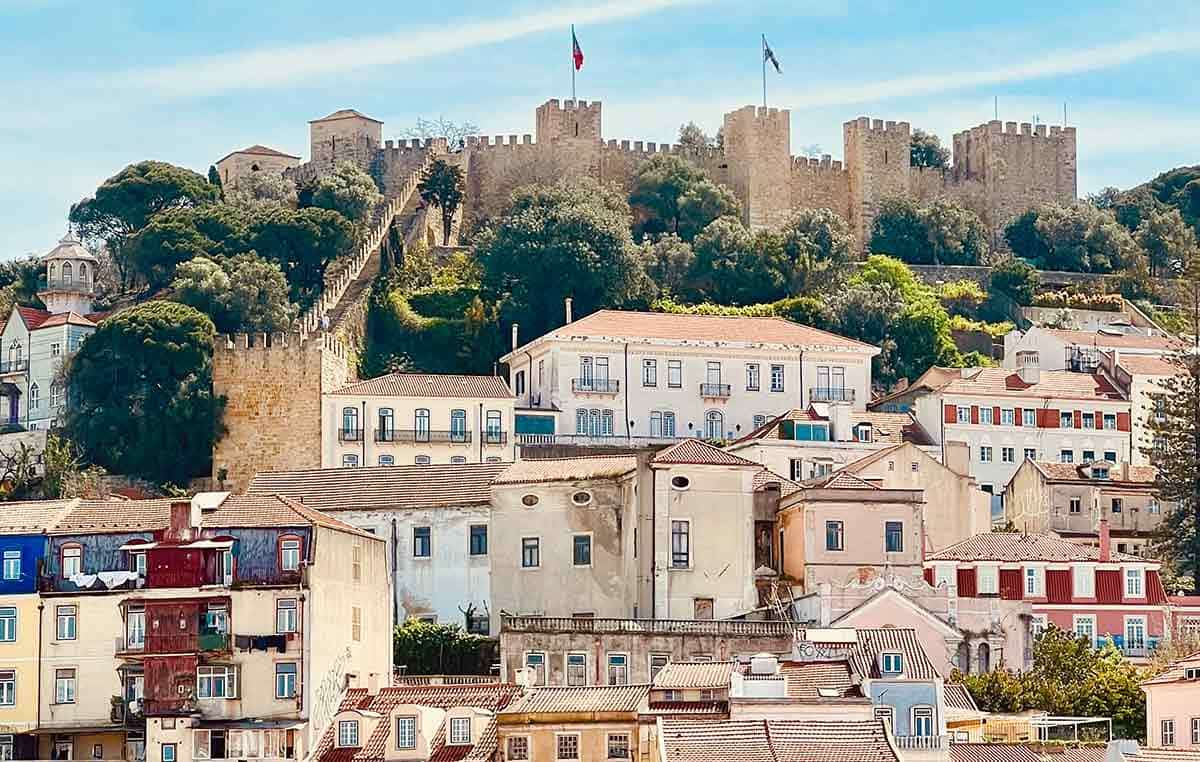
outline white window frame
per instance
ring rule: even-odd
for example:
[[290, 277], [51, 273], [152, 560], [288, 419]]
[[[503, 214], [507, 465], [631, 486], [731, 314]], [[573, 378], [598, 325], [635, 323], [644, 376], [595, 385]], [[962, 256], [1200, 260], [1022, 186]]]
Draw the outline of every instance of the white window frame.
[[[571, 651], [564, 654], [564, 681], [566, 686], [583, 687], [589, 685], [587, 668], [588, 664], [588, 653], [580, 651]], [[577, 669], [580, 673], [581, 681], [575, 681], [573, 677]], [[572, 664], [572, 658], [579, 660], [577, 664]]]
[[[196, 678], [196, 697], [200, 700], [217, 700], [236, 699], [238, 695], [237, 687], [237, 668], [229, 665], [202, 665], [197, 667]], [[217, 693], [215, 688], [219, 685], [223, 685], [223, 692]]]
[[1040, 567], [1028, 566], [1023, 568], [1022, 573], [1024, 596], [1040, 597], [1044, 594], [1043, 571]]
[[[571, 546], [572, 568], [591, 568], [593, 565], [593, 558], [594, 546], [591, 532], [576, 532], [571, 534]], [[586, 563], [578, 563], [576, 556], [576, 546], [578, 538], [586, 538], [587, 542], [587, 553], [588, 557]]]
[[55, 669], [55, 704], [76, 704], [78, 672], [75, 667]]
[[[578, 762], [581, 758], [580, 754], [581, 740], [581, 734], [578, 732], [555, 732], [555, 760], [558, 762]], [[561, 740], [565, 738], [574, 738], [575, 752], [574, 756], [561, 756]]]
[[760, 370], [760, 363], [747, 363], [745, 367], [746, 369], [746, 391], [759, 391], [761, 387]]
[[[519, 568], [526, 570], [534, 570], [541, 569], [540, 536], [521, 536], [520, 554], [521, 564]], [[526, 547], [527, 541], [533, 541], [533, 545], [531, 546], [534, 550], [536, 564], [526, 564]]]
[[1022, 408], [1022, 427], [1036, 427], [1036, 410], [1028, 408]]
[[956, 423], [961, 424], [970, 424], [970, 406], [960, 406], [956, 406]]
[[[472, 723], [470, 717], [452, 717], [449, 722], [448, 745], [469, 745], [472, 740]], [[465, 733], [462, 731], [465, 723]]]
[[[611, 732], [606, 734], [606, 755], [608, 760], [627, 760], [631, 759], [632, 752], [631, 743], [631, 737], [630, 733], [626, 731], [620, 732]], [[613, 742], [624, 738], [624, 748], [625, 754], [613, 755]]]
[[936, 735], [934, 725], [934, 707], [927, 705], [918, 705], [912, 707], [910, 714], [910, 735], [918, 737], [931, 737]]
[[993, 407], [989, 405], [985, 405], [980, 408], [980, 423], [984, 425], [994, 425], [993, 416]]
[[786, 372], [784, 364], [772, 364], [770, 367], [770, 392], [784, 392], [786, 384]]
[[73, 641], [77, 639], [78, 631], [78, 607], [74, 605], [61, 605], [56, 607], [56, 641]]
[[[282, 700], [292, 699], [298, 697], [297, 684], [299, 670], [299, 665], [295, 662], [277, 662], [275, 665], [275, 698]], [[291, 672], [285, 671], [281, 672], [279, 668], [285, 665], [289, 665], [293, 668]]]
[[1015, 448], [1010, 446], [1001, 446], [1002, 456], [1002, 463], [1015, 463]]
[[646, 358], [642, 362], [642, 383], [643, 387], [657, 387], [657, 359]]
[[1092, 566], [1082, 565], [1075, 565], [1072, 570], [1072, 591], [1073, 597], [1080, 598], [1091, 598], [1095, 597], [1095, 570]]
[[903, 674], [904, 666], [903, 661], [903, 654], [899, 652], [885, 652], [881, 654], [881, 660], [880, 669], [882, 674], [889, 675]]
[[[418, 717], [415, 715], [398, 715], [395, 719], [394, 725], [396, 737], [396, 750], [411, 750], [416, 748], [417, 742], [417, 729]], [[402, 724], [405, 729], [405, 733], [401, 732]]]
[[360, 745], [359, 720], [339, 720], [337, 728], [337, 746], [340, 748], [358, 748]]
[[1012, 408], [1001, 408], [1001, 425], [1008, 426], [1013, 426], [1015, 423], [1015, 410]]
[[0, 608], [0, 642], [16, 642], [18, 630], [18, 608], [14, 606], [4, 606]]
[[8, 549], [3, 551], [3, 579], [6, 581], [15, 581], [21, 579], [22, 554], [20, 549]]
[[[511, 735], [506, 737], [505, 742], [505, 759], [508, 762], [528, 762], [530, 749], [530, 736], [526, 735]], [[514, 742], [520, 743], [523, 747], [520, 752], [514, 751]]]
[[1140, 622], [1141, 626], [1141, 642], [1140, 647], [1145, 649], [1147, 638], [1148, 618], [1144, 615], [1125, 615], [1123, 619], [1123, 630], [1122, 632], [1125, 648], [1131, 648], [1138, 647], [1129, 643], [1129, 634], [1130, 624]]
[[1162, 747], [1174, 747], [1176, 742], [1175, 725], [1174, 718], [1160, 720], [1160, 738]]
[[1031, 616], [1030, 632], [1032, 637], [1036, 637], [1042, 634], [1048, 627], [1048, 617], [1044, 614], [1036, 614]]
[[668, 360], [668, 371], [667, 384], [668, 388], [682, 388], [682, 360]]
[[298, 614], [298, 599], [290, 598], [276, 599], [276, 634], [288, 634], [297, 632], [299, 623]]
[[982, 463], [990, 463], [993, 459], [993, 448], [989, 445], [982, 445], [979, 449], [979, 461]]
[[[992, 595], [998, 594], [999, 590], [998, 580], [999, 578], [999, 566], [994, 564], [988, 564], [975, 566], [976, 573], [977, 594]], [[984, 585], [985, 580], [991, 584]]]
[[[630, 685], [629, 664], [629, 653], [611, 651], [606, 653], [606, 672], [605, 676], [606, 680], [606, 685]], [[617, 677], [623, 675], [623, 679], [614, 680], [614, 670], [624, 670], [616, 673]], [[614, 659], [620, 660], [620, 664], [614, 664]]]
[[0, 670], [0, 706], [11, 707], [16, 705], [16, 670]]
[[[690, 569], [692, 560], [691, 543], [692, 535], [690, 529], [690, 519], [672, 519], [671, 524], [669, 528], [671, 540], [671, 562], [669, 568], [674, 569]], [[683, 551], [678, 551], [686, 555], [682, 563], [677, 563], [676, 551], [675, 547], [676, 527], [677, 524], [682, 526], [683, 531], [681, 535], [684, 539], [686, 547]]]
[[[545, 651], [525, 651], [523, 658], [523, 668], [534, 667], [535, 676], [534, 681], [534, 686], [542, 686], [547, 684], [547, 656]], [[532, 656], [540, 661], [540, 676], [538, 665], [529, 663]]]
[[1138, 567], [1126, 568], [1123, 575], [1124, 583], [1124, 596], [1132, 598], [1145, 598], [1146, 594], [1145, 575], [1145, 570]]
[[[1083, 615], [1077, 614], [1072, 616], [1072, 630], [1077, 638], [1087, 637], [1094, 648], [1096, 644], [1096, 634], [1097, 618], [1095, 614], [1087, 615]], [[1080, 624], [1087, 623], [1090, 635], [1080, 632]]]

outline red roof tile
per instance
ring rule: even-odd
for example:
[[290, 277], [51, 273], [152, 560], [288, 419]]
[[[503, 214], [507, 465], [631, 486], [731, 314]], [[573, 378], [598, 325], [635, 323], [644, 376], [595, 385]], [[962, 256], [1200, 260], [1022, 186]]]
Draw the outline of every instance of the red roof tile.
[[697, 439], [685, 439], [658, 452], [651, 461], [657, 465], [673, 465], [677, 464], [749, 466], [761, 468], [760, 464], [754, 462]]
[[1087, 482], [1097, 484], [1153, 484], [1156, 479], [1156, 469], [1152, 466], [1125, 464], [1118, 464], [1109, 469], [1109, 479], [1097, 479], [1091, 476], [1089, 463], [1068, 463], [1036, 461], [1035, 466], [1051, 481]]
[[573, 687], [539, 687], [531, 689], [501, 711], [501, 715], [526, 714], [545, 714], [582, 712], [635, 713], [645, 704], [650, 688], [649, 684], [631, 685]]
[[493, 484], [506, 485], [563, 481], [569, 482], [598, 479], [618, 479], [636, 470], [638, 461], [634, 455], [595, 455], [591, 456], [569, 458], [525, 459], [508, 465], [506, 469], [495, 477]]
[[352, 396], [386, 396], [419, 398], [494, 399], [513, 399], [506, 382], [498, 376], [470, 375], [395, 373], [350, 384], [332, 392], [333, 395]]
[[741, 762], [898, 762], [898, 757], [887, 737], [882, 721], [808, 720], [734, 720], [712, 721], [665, 718], [663, 722], [662, 740], [666, 753], [665, 762], [721, 762], [735, 759]]
[[[1062, 562], [1069, 561], [1099, 561], [1099, 551], [1097, 547], [1075, 543], [1052, 534], [1025, 534], [1009, 532], [988, 532], [975, 535], [930, 555], [927, 561], [996, 561], [1005, 562], [1038, 561]], [[1111, 556], [1114, 561], [1145, 561], [1139, 557], [1113, 551]]]
[[379, 120], [369, 117], [354, 109], [340, 109], [320, 119], [310, 120], [310, 123], [329, 121], [350, 118], [359, 118], [382, 124], [384, 123]]
[[729, 688], [730, 678], [736, 667], [736, 661], [713, 661], [711, 662], [670, 662], [660, 670], [653, 680], [653, 689], [706, 689]]
[[88, 327], [95, 327], [96, 324], [91, 320], [77, 313], [69, 312], [50, 315], [36, 327], [43, 328], [66, 324]]
[[[258, 473], [252, 480], [246, 494], [280, 494], [305, 505], [325, 512], [416, 509], [489, 504], [492, 481], [511, 464], [505, 463], [474, 463], [470, 464], [442, 464], [320, 469]], [[454, 489], [445, 489], [448, 484], [454, 485]]]
[[1135, 355], [1121, 355], [1118, 361], [1118, 366], [1135, 376], [1172, 376], [1182, 373], [1180, 366], [1169, 360], [1157, 356]]
[[877, 490], [882, 488], [844, 470], [839, 470], [828, 476], [818, 478], [806, 482], [806, 486], [819, 489], [828, 489]]
[[802, 489], [801, 485], [791, 480], [781, 476], [768, 469], [764, 468], [755, 474], [753, 484], [753, 488], [755, 492], [761, 491], [771, 484], [779, 484], [780, 492], [781, 497], [785, 497], [794, 493]]
[[954, 395], [1018, 397], [1051, 400], [1069, 399], [1098, 400], [1124, 400], [1123, 396], [1103, 375], [1058, 371], [1042, 371], [1038, 383], [1026, 384], [1014, 370], [1002, 368], [980, 368], [963, 371], [971, 375], [950, 381], [942, 390], [945, 395]]
[[948, 707], [965, 711], [979, 711], [978, 707], [965, 685], [954, 683], [947, 683], [945, 686], [945, 702]]
[[51, 316], [51, 312], [30, 307], [18, 306], [17, 311], [25, 324], [27, 329], [30, 330], [40, 327], [42, 323]]
[[1106, 348], [1149, 349], [1160, 349], [1164, 351], [1170, 351], [1180, 346], [1178, 339], [1167, 336], [1149, 336], [1141, 334], [1130, 334], [1061, 329], [1043, 329], [1044, 333], [1071, 345]]
[[795, 662], [780, 663], [780, 671], [785, 679], [786, 691], [789, 698], [809, 701], [836, 698], [822, 693], [835, 690], [837, 697], [863, 695], [856, 687], [852, 678], [849, 661]]
[[990, 743], [954, 743], [949, 746], [950, 762], [1042, 762], [1042, 757], [1030, 747], [1024, 744]]

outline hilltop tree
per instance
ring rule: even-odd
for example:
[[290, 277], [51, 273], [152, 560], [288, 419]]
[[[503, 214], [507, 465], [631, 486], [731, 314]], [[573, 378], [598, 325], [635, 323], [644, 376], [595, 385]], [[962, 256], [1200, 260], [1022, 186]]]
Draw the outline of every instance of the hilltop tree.
[[184, 484], [192, 477], [210, 472], [212, 446], [223, 428], [220, 423], [225, 401], [213, 397], [211, 365], [214, 325], [208, 317], [186, 305], [154, 300], [119, 312], [103, 321], [69, 361], [66, 369], [72, 394], [65, 429], [87, 460], [115, 473], [137, 476], [158, 483]]
[[252, 252], [228, 258], [222, 264], [201, 255], [179, 266], [172, 284], [175, 300], [193, 307], [209, 316], [219, 333], [250, 332], [269, 332], [285, 330], [296, 316], [296, 309], [290, 302], [288, 284], [278, 264], [266, 260]]
[[878, 213], [873, 223], [870, 247], [872, 253], [885, 254], [912, 264], [926, 264], [971, 265], [986, 261], [989, 251], [987, 230], [976, 213], [953, 201], [941, 199], [923, 208], [909, 197], [892, 197], [881, 200]]
[[401, 130], [400, 138], [418, 139], [445, 138], [450, 151], [460, 150], [465, 146], [466, 138], [479, 134], [479, 129], [477, 125], [469, 121], [455, 122], [440, 116], [435, 119], [417, 118], [415, 126]]
[[219, 172], [215, 165], [210, 165], [207, 175], [207, 179], [210, 185], [220, 188], [222, 187], [222, 183]]
[[690, 241], [711, 222], [723, 216], [740, 214], [739, 205], [731, 190], [712, 182], [703, 171], [678, 156], [661, 154], [655, 156], [640, 166], [635, 174], [629, 202], [638, 216], [635, 231], [639, 238], [669, 232], [677, 234], [686, 241]]
[[1136, 240], [1146, 252], [1150, 277], [1176, 277], [1184, 270], [1188, 256], [1195, 249], [1197, 242], [1196, 233], [1186, 223], [1178, 209], [1168, 209], [1164, 211], [1153, 211], [1144, 219], [1135, 232]]
[[950, 151], [942, 146], [939, 138], [935, 135], [918, 128], [913, 130], [911, 135], [910, 156], [911, 166], [916, 167], [944, 169], [948, 166], [950, 158]]
[[647, 274], [662, 292], [678, 297], [689, 298], [695, 296], [695, 291], [692, 276], [696, 258], [695, 253], [691, 245], [674, 234], [664, 234], [652, 243], [643, 243], [645, 267]]
[[337, 212], [357, 226], [362, 230], [382, 196], [372, 177], [367, 172], [351, 162], [339, 162], [333, 171], [320, 177], [314, 185], [308, 205]]
[[1028, 260], [1040, 269], [1080, 272], [1109, 273], [1134, 266], [1138, 257], [1143, 256], [1132, 236], [1116, 219], [1112, 211], [1100, 209], [1086, 202], [1067, 205], [1047, 204], [1028, 211], [1006, 225], [1005, 238], [1014, 254]]
[[990, 287], [1006, 294], [1015, 301], [1018, 305], [1027, 306], [1031, 304], [1039, 283], [1039, 275], [1034, 268], [1022, 260], [1010, 257], [999, 263], [992, 268], [990, 279]]
[[716, 139], [710, 136], [694, 122], [689, 122], [680, 126], [677, 142], [680, 147], [693, 151], [699, 151], [716, 145]]
[[134, 271], [125, 251], [125, 244], [157, 214], [167, 210], [191, 207], [218, 200], [220, 188], [210, 184], [204, 176], [186, 169], [159, 161], [144, 161], [129, 166], [103, 183], [93, 196], [82, 200], [71, 207], [69, 217], [83, 238], [107, 246], [119, 275], [121, 288], [129, 288]]
[[448, 245], [454, 216], [464, 197], [464, 179], [462, 169], [439, 158], [431, 162], [422, 175], [418, 188], [422, 201], [439, 207], [442, 223], [443, 245]]
[[784, 256], [782, 267], [790, 294], [799, 295], [814, 293], [827, 293], [844, 278], [846, 268], [852, 258], [853, 237], [846, 221], [831, 210], [805, 208], [796, 212], [781, 230]]

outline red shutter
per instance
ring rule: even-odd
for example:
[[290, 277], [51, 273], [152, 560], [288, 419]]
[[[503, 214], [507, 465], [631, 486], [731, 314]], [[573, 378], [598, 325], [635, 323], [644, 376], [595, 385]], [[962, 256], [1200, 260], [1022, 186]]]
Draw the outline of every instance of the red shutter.
[[1072, 603], [1072, 583], [1070, 570], [1047, 570], [1047, 599], [1049, 603]]
[[1022, 569], [1000, 569], [999, 576], [1000, 598], [1010, 600], [1022, 600]]
[[1073, 414], [1073, 425], [1075, 429], [1082, 429], [1082, 411], [1076, 409]]
[[1022, 426], [1022, 417], [1023, 413], [1022, 408], [1018, 407], [1014, 409], [1014, 426]]
[[924, 578], [928, 585], [934, 585], [934, 570], [931, 566], [924, 569]]
[[992, 423], [995, 425], [1001, 425], [1001, 409], [998, 405], [993, 408], [993, 412]]
[[974, 405], [970, 409], [970, 420], [972, 424], [979, 424], [979, 407]]
[[1096, 598], [1098, 603], [1107, 604], [1117, 604], [1122, 603], [1123, 596], [1121, 570], [1097, 570], [1096, 575]]
[[1117, 415], [1117, 429], [1121, 431], [1130, 431], [1131, 423], [1130, 413], [1126, 412], [1119, 412]]
[[1098, 430], [1103, 429], [1103, 412], [1098, 410], [1094, 414], [1094, 427]]
[[976, 597], [977, 593], [976, 580], [976, 570], [973, 568], [959, 568], [957, 571], [957, 588], [958, 596], [963, 597]]
[[1161, 580], [1160, 572], [1156, 570], [1151, 570], [1146, 572], [1146, 581], [1147, 603], [1153, 605], [1160, 605], [1168, 602], [1164, 587]]
[[944, 407], [944, 423], [955, 423], [957, 418], [956, 409], [955, 405], [946, 404]]
[[1060, 412], [1056, 409], [1039, 409], [1040, 419], [1039, 426], [1042, 428], [1059, 428], [1060, 420]]

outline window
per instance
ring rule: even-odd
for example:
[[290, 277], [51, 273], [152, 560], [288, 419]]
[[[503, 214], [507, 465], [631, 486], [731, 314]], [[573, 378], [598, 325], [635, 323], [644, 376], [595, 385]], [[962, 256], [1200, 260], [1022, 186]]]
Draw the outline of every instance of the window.
[[343, 454], [342, 459], [342, 467], [357, 467], [359, 464], [359, 458], [357, 454]]
[[535, 537], [526, 537], [522, 539], [522, 568], [538, 568], [540, 565], [540, 539]]
[[1024, 448], [1023, 453], [1024, 459], [1029, 460], [1037, 460], [1037, 452], [1036, 448]]
[[1145, 639], [1146, 629], [1146, 619], [1142, 616], [1126, 616], [1125, 621], [1124, 648], [1128, 650], [1144, 649], [1146, 645]]
[[826, 521], [825, 528], [825, 545], [827, 551], [844, 551], [844, 523], [841, 521]]
[[131, 552], [129, 556], [130, 564], [130, 571], [135, 572], [145, 578], [147, 568], [146, 563], [146, 552]]
[[765, 424], [767, 419], [767, 416], [763, 414], [757, 414], [753, 416], [752, 423], [752, 429], [756, 430]]
[[650, 437], [662, 437], [662, 413], [658, 411], [652, 411], [650, 414]]
[[1156, 515], [1161, 513], [1161, 507], [1157, 499], [1153, 498], [1150, 498], [1147, 504], [1147, 511], [1149, 514]]
[[298, 631], [298, 604], [297, 599], [279, 599], [276, 603], [276, 633], [281, 634], [294, 633]]
[[525, 376], [525, 371], [518, 371], [515, 375], [515, 394], [519, 396], [524, 394], [526, 381]]
[[393, 408], [386, 407], [379, 409], [377, 416], [377, 441], [389, 442], [395, 440], [395, 420]]
[[284, 538], [280, 544], [280, 567], [282, 571], [298, 571], [300, 564], [300, 553], [301, 541], [297, 538]]
[[626, 733], [614, 733], [608, 735], [607, 739], [608, 755], [608, 759], [621, 760], [626, 760], [630, 758], [630, 736]]
[[1114, 514], [1123, 512], [1123, 499], [1119, 498], [1111, 498], [1111, 510]]
[[869, 443], [872, 441], [872, 427], [870, 423], [862, 423], [855, 426], [854, 433], [854, 441]]
[[[457, 464], [459, 465], [467, 463], [467, 458], [464, 456], [452, 456], [450, 462], [452, 464]], [[492, 462], [492, 458], [488, 457], [488, 462]]]
[[378, 455], [378, 466], [395, 466], [395, 461], [394, 456], [389, 454], [383, 455]]
[[720, 411], [714, 410], [710, 410], [705, 415], [705, 438], [711, 440], [718, 440], [722, 439], [724, 434], [723, 415]]
[[221, 564], [222, 584], [227, 586], [231, 585], [234, 579], [234, 566], [232, 550], [225, 550], [221, 555]]
[[82, 548], [78, 545], [67, 545], [62, 548], [61, 555], [62, 575], [65, 579], [69, 579], [74, 576], [81, 573], [82, 569]]
[[401, 750], [406, 749], [416, 749], [416, 726], [417, 718], [414, 716], [398, 716], [396, 719], [396, 748]]
[[354, 605], [351, 610], [351, 637], [354, 642], [361, 642], [362, 638], [363, 625], [362, 620], [362, 608]]
[[657, 361], [654, 359], [644, 359], [642, 363], [642, 382], [644, 387], [657, 387]]
[[1073, 579], [1073, 593], [1075, 597], [1094, 597], [1094, 571], [1091, 567], [1085, 566], [1075, 566], [1072, 573]]
[[772, 364], [770, 370], [771, 392], [783, 392], [785, 384], [785, 369], [783, 364]]
[[586, 567], [591, 566], [592, 560], [592, 538], [590, 534], [575, 534], [572, 538], [573, 565], [577, 567]]
[[534, 669], [534, 685], [546, 685], [546, 676], [545, 661], [546, 657], [544, 652], [527, 652], [525, 659], [525, 667]]
[[1022, 409], [1022, 426], [1029, 427], [1036, 427], [1036, 410], [1025, 408], [1027, 409]]
[[912, 718], [913, 724], [912, 731], [912, 735], [919, 737], [929, 737], [933, 735], [933, 711], [932, 707], [924, 706], [919, 706], [912, 709]]
[[1060, 414], [1060, 428], [1066, 429], [1070, 429], [1074, 427], [1074, 414], [1070, 411], [1062, 411]]
[[525, 736], [509, 736], [506, 740], [507, 753], [506, 758], [511, 762], [526, 762], [529, 758], [529, 739]]
[[1200, 718], [1191, 718], [1191, 737], [1193, 746], [1200, 745]]
[[[161, 762], [176, 762], [177, 744], [173, 743], [161, 743], [160, 754]], [[93, 754], [93, 758], [99, 759], [102, 755]]]
[[673, 388], [680, 388], [682, 385], [682, 360], [668, 360], [668, 387]]
[[7, 581], [18, 580], [21, 576], [21, 550], [5, 550], [3, 553], [3, 579]]
[[1106, 430], [1114, 430], [1117, 428], [1116, 423], [1116, 418], [1115, 414], [1107, 414], [1103, 414], [1103, 428]]
[[888, 706], [876, 706], [873, 713], [875, 719], [881, 721], [891, 730], [894, 724], [894, 707]]
[[587, 653], [568, 653], [565, 658], [566, 685], [571, 686], [586, 686], [587, 682], [586, 666], [587, 658]]
[[1006, 408], [1001, 410], [1001, 425], [1008, 426], [1013, 426], [1015, 422], [1014, 409]]
[[431, 465], [431, 460], [430, 456], [426, 455], [418, 455], [414, 457], [414, 465]]
[[[15, 690], [16, 676], [14, 670], [4, 670], [0, 672], [0, 706], [15, 706]], [[8, 760], [12, 759], [11, 755], [4, 758]]]
[[487, 555], [488, 551], [488, 529], [487, 525], [470, 525], [469, 551], [471, 556], [480, 556]]
[[52, 342], [50, 345], [50, 356], [53, 358], [61, 356], [61, 343], [57, 342]]
[[458, 718], [451, 718], [450, 723], [449, 744], [454, 745], [462, 745], [471, 743], [471, 719], [468, 717], [460, 717]]
[[450, 437], [452, 442], [462, 442], [466, 441], [467, 430], [466, 427], [466, 411], [461, 409], [456, 409], [451, 411], [450, 422]]
[[712, 385], [719, 385], [722, 383], [721, 364], [719, 361], [706, 361], [706, 383]]
[[293, 662], [275, 664], [275, 695], [276, 699], [291, 699], [297, 696], [296, 684], [297, 676], [297, 664]]
[[0, 642], [15, 642], [17, 635], [17, 609], [14, 607], [0, 607]]
[[1060, 450], [1060, 463], [1073, 463], [1074, 459], [1072, 450]]
[[1096, 460], [1094, 450], [1083, 450], [1081, 461], [1084, 463], [1090, 463]]
[[979, 449], [979, 460], [983, 463], [988, 463], [992, 461], [992, 447], [988, 446], [981, 446]]
[[1077, 514], [1081, 513], [1081, 499], [1077, 497], [1073, 497], [1069, 499], [1069, 513], [1073, 514]]
[[650, 679], [652, 683], [656, 675], [670, 662], [670, 655], [663, 653], [652, 653], [649, 658], [649, 665]]
[[342, 747], [358, 747], [359, 743], [359, 724], [357, 720], [341, 720], [338, 724], [337, 746]]
[[1161, 721], [1161, 746], [1175, 746], [1175, 727], [1173, 719], [1165, 719]]
[[131, 649], [139, 649], [144, 648], [146, 625], [145, 610], [129, 610], [126, 616], [126, 648]]
[[56, 630], [57, 640], [62, 641], [76, 640], [77, 630], [77, 609], [75, 605], [62, 605], [56, 607]]
[[1002, 447], [1002, 462], [1007, 463], [1015, 463], [1015, 448], [1011, 447]]
[[1118, 463], [1117, 462], [1117, 455], [1116, 451], [1104, 451], [1104, 460], [1114, 464]]
[[556, 759], [561, 760], [579, 760], [579, 734], [560, 734], [556, 736]]
[[746, 391], [758, 391], [760, 388], [760, 365], [756, 363], [751, 363], [746, 365]]
[[676, 432], [675, 419], [675, 414], [670, 411], [664, 411], [662, 415], [662, 432], [661, 436], [666, 437], [674, 437]]
[[1128, 597], [1142, 597], [1144, 586], [1144, 571], [1139, 568], [1130, 568], [1125, 570], [1125, 595]]
[[1081, 417], [1082, 428], [1087, 429], [1096, 429], [1095, 421], [1095, 417], [1094, 413], [1084, 412]]
[[1075, 615], [1073, 618], [1073, 630], [1077, 638], [1085, 639], [1089, 643], [1094, 645], [1095, 641], [1096, 619], [1095, 615]]
[[29, 392], [29, 407], [31, 410], [40, 408], [40, 389], [37, 383], [33, 383], [30, 387]]
[[55, 704], [73, 704], [76, 700], [76, 670], [73, 668], [55, 670]]
[[233, 666], [199, 666], [197, 670], [197, 698], [204, 699], [235, 698], [237, 694], [236, 687], [236, 672]]
[[903, 552], [903, 523], [896, 521], [885, 522], [885, 552]]
[[414, 439], [418, 442], [430, 442], [430, 410], [421, 408], [414, 411]]
[[893, 652], [884, 652], [881, 658], [881, 671], [886, 674], [899, 674], [903, 672], [903, 659], [901, 653]]
[[1025, 595], [1034, 596], [1040, 595], [1040, 577], [1039, 570], [1034, 567], [1028, 567], [1024, 569], [1025, 589]]
[[976, 567], [977, 581], [977, 593], [983, 595], [995, 595], [998, 591], [998, 567], [989, 565]]
[[413, 527], [413, 556], [417, 558], [429, 558], [431, 555], [431, 527]]
[[671, 522], [672, 562], [672, 568], [690, 568], [690, 522], [686, 520], [677, 520]]
[[628, 655], [623, 653], [610, 653], [607, 657], [607, 669], [608, 685], [627, 685], [629, 682], [628, 665]]
[[956, 419], [957, 423], [970, 423], [970, 408], [966, 406], [957, 406], [956, 415]]
[[354, 407], [344, 407], [342, 413], [342, 429], [343, 439], [352, 441], [357, 439], [359, 415], [358, 409]]
[[989, 406], [980, 407], [980, 423], [986, 425], [993, 425], [993, 408]]

